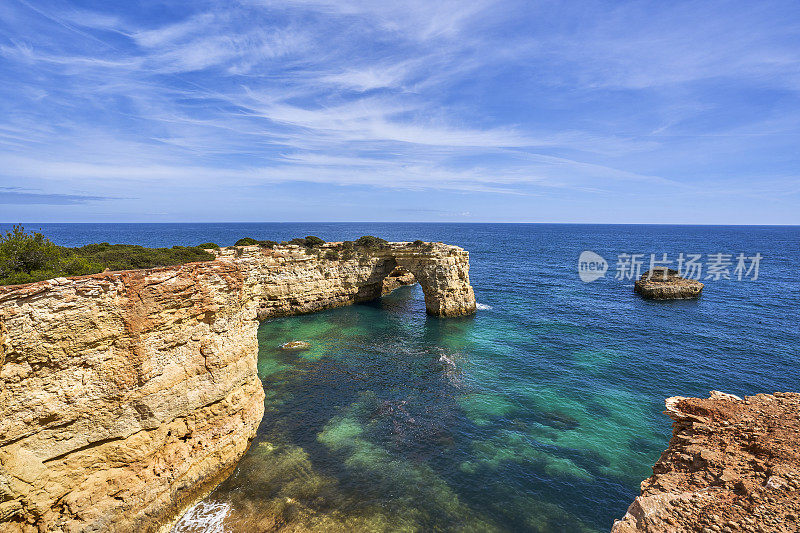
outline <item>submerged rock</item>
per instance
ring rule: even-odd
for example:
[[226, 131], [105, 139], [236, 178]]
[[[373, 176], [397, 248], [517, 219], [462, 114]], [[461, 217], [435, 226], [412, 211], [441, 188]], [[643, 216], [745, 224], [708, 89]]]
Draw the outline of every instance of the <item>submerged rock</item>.
[[280, 348], [281, 350], [290, 351], [298, 351], [307, 350], [311, 348], [311, 344], [305, 341], [291, 341], [281, 345]]
[[681, 277], [678, 271], [666, 268], [654, 268], [644, 273], [635, 283], [633, 290], [644, 298], [661, 300], [668, 299], [689, 299], [699, 297], [705, 284], [695, 280]]

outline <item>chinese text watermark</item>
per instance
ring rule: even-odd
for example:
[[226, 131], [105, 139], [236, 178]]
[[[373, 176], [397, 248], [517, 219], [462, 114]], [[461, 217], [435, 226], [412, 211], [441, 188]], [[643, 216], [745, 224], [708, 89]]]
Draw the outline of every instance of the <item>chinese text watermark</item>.
[[[748, 255], [744, 253], [735, 254], [719, 253], [706, 254], [694, 253], [681, 253], [670, 257], [667, 253], [655, 254], [621, 253], [617, 255], [614, 280], [638, 280], [644, 272], [651, 272], [651, 275], [658, 276], [660, 271], [666, 277], [668, 270], [672, 270], [683, 278], [698, 280], [734, 280], [738, 281], [747, 280], [754, 281], [758, 279], [760, 267], [763, 256], [759, 253]], [[607, 261], [597, 253], [587, 250], [580, 254], [578, 262], [578, 272], [581, 280], [588, 283], [605, 276], [609, 268]]]

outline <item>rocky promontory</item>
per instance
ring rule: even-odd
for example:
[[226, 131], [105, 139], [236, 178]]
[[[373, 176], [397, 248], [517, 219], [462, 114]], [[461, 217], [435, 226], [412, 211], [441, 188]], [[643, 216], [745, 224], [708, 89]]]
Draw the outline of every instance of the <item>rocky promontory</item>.
[[709, 399], [674, 397], [666, 400], [666, 412], [673, 420], [673, 436], [668, 447], [653, 468], [654, 475], [642, 483], [640, 496], [631, 504], [626, 515], [614, 524], [611, 533], [656, 532], [794, 532], [800, 530], [800, 393], [759, 394], [742, 399], [713, 390]]
[[218, 250], [216, 260], [154, 269], [102, 273], [72, 278], [61, 278], [24, 285], [0, 287], [0, 528], [3, 532], [156, 531], [227, 476], [245, 452], [264, 414], [264, 392], [256, 371], [258, 348], [256, 336], [259, 320], [326, 309], [379, 297], [384, 291], [384, 279], [400, 267], [422, 285], [428, 312], [436, 316], [457, 316], [475, 312], [475, 300], [469, 281], [468, 253], [458, 247], [435, 243], [391, 243], [374, 249], [355, 249], [344, 254], [331, 247], [311, 251], [300, 246], [243, 246]]
[[701, 294], [704, 284], [696, 280], [681, 277], [678, 271], [666, 268], [654, 268], [644, 273], [634, 284], [634, 291], [647, 299], [663, 300], [668, 299], [690, 299], [698, 297]]

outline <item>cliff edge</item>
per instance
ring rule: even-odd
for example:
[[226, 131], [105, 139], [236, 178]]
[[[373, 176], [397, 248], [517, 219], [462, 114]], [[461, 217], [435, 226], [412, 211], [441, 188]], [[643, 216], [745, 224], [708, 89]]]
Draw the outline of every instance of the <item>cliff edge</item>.
[[384, 279], [400, 266], [407, 282], [409, 272], [422, 285], [429, 314], [452, 317], [475, 312], [475, 302], [468, 275], [468, 253], [459, 248], [436, 243], [422, 248], [396, 242], [382, 249], [357, 251], [345, 258], [314, 254], [294, 245], [269, 249], [256, 247], [222, 249], [216, 261], [146, 270], [114, 272], [0, 288], [0, 524], [4, 532], [155, 531], [225, 478], [248, 448], [263, 415], [264, 392], [256, 371], [258, 321], [266, 318], [310, 312], [379, 297], [384, 291]]
[[623, 519], [615, 522], [611, 533], [656, 532], [795, 532], [800, 528], [800, 393], [760, 394], [742, 399], [713, 390], [709, 399], [674, 397], [666, 400], [667, 413], [673, 420], [673, 436], [668, 447], [653, 468], [653, 475], [642, 483], [641, 493], [631, 505]]

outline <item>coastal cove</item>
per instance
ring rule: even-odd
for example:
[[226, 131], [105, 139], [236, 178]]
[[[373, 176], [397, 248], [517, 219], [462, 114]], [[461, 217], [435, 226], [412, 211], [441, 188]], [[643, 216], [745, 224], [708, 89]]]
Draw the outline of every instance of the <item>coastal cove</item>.
[[[332, 243], [324, 255], [306, 246], [283, 244], [271, 247], [249, 246], [217, 249], [215, 260], [141, 270], [111, 271], [71, 278], [60, 278], [0, 288], [0, 377], [3, 399], [0, 408], [0, 482], [2, 490], [2, 522], [8, 531], [82, 531], [87, 530], [158, 531], [194, 499], [226, 477], [248, 447], [264, 411], [264, 392], [256, 376], [256, 322], [268, 317], [293, 315], [372, 300], [386, 291], [384, 279], [413, 274], [425, 291], [426, 311], [433, 316], [460, 316], [475, 313], [475, 301], [468, 275], [468, 254], [459, 248], [438, 243], [390, 243], [367, 237], [340, 257]], [[25, 264], [26, 255], [10, 257]]]
[[[251, 526], [324, 527], [334, 530], [606, 531], [625, 511], [670, 438], [669, 421], [661, 414], [664, 398], [677, 395], [706, 397], [712, 388], [740, 395], [798, 389], [795, 366], [800, 336], [796, 326], [800, 297], [793, 282], [796, 258], [800, 257], [800, 230], [795, 227], [727, 227], [441, 224], [308, 224], [298, 224], [28, 225], [40, 229], [60, 245], [75, 246], [97, 241], [137, 243], [150, 246], [193, 245], [211, 240], [225, 246], [243, 235], [278, 240], [311, 233], [331, 242], [369, 233], [394, 241], [421, 239], [458, 245], [470, 253], [469, 277], [479, 305], [476, 316], [443, 320], [426, 314], [425, 296], [420, 286], [402, 287], [382, 299], [301, 316], [265, 316], [258, 329], [258, 377], [265, 391], [264, 416], [249, 450], [228, 479], [183, 517], [175, 531], [233, 531]], [[633, 293], [633, 280], [613, 280], [614, 260], [619, 253], [682, 253], [760, 253], [765, 257], [758, 281], [711, 280], [697, 301], [647, 302]], [[578, 277], [576, 259], [582, 250], [594, 250], [609, 261], [611, 269], [605, 279], [583, 284]], [[308, 341], [309, 350], [288, 353], [278, 347], [287, 341]]]

